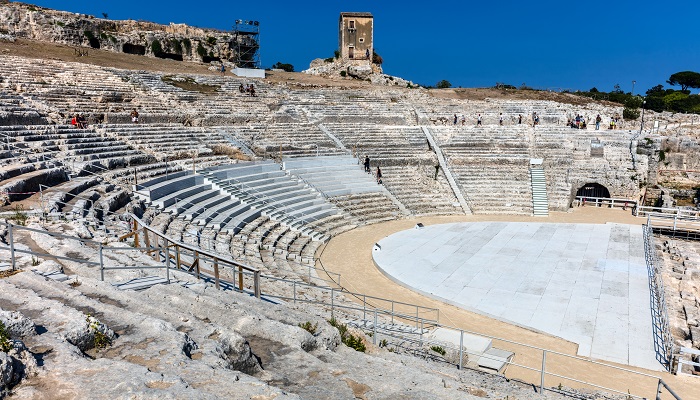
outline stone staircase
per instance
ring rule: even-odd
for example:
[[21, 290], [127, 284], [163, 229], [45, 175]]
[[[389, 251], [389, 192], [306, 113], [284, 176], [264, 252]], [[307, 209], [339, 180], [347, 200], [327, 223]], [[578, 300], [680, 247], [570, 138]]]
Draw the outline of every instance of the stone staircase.
[[532, 191], [533, 213], [534, 216], [548, 216], [547, 182], [545, 177], [544, 170], [541, 166], [541, 164], [531, 164], [530, 171], [531, 183]]

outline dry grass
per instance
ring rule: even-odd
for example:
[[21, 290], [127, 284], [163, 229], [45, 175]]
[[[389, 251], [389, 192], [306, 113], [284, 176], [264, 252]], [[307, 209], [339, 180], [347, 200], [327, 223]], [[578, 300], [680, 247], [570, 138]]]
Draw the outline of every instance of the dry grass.
[[189, 77], [182, 77], [169, 75], [165, 75], [160, 79], [164, 82], [168, 84], [179, 88], [187, 91], [198, 92], [204, 94], [213, 94], [217, 93], [221, 86], [217, 86], [197, 83], [193, 78]]
[[225, 155], [233, 159], [244, 161], [250, 161], [251, 157], [248, 156], [235, 147], [219, 144], [221, 145], [216, 145], [211, 147], [215, 155]]

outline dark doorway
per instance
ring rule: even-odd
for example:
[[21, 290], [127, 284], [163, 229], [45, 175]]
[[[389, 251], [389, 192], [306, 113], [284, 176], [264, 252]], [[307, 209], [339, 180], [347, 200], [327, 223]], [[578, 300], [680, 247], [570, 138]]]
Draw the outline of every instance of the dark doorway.
[[597, 183], [588, 183], [583, 186], [577, 191], [576, 196], [587, 197], [591, 197], [610, 198], [610, 194], [608, 189], [604, 186]]
[[146, 50], [145, 46], [132, 44], [130, 43], [125, 43], [123, 46], [123, 53], [139, 55], [144, 55], [146, 54]]
[[213, 61], [217, 61], [217, 62], [221, 60], [219, 57], [209, 56], [204, 56], [203, 55], [202, 60], [204, 63], [209, 63]]
[[155, 57], [166, 59], [170, 59], [178, 61], [183, 61], [183, 57], [181, 54], [169, 53], [162, 52], [154, 55], [157, 56]]

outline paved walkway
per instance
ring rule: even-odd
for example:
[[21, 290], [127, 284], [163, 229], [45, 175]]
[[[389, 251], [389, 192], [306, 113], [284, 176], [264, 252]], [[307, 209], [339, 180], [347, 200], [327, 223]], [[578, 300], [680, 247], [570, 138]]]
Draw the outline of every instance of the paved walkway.
[[433, 225], [420, 229], [410, 229], [398, 232], [379, 241], [381, 249], [373, 251], [373, 258], [378, 267], [393, 280], [418, 291], [470, 310], [567, 339], [578, 344], [578, 355], [661, 371], [654, 349], [648, 276], [644, 256], [642, 229], [637, 225], [609, 224], [562, 224], [526, 222], [476, 222]]
[[[343, 287], [352, 291], [440, 309], [440, 323], [478, 333], [515, 341], [561, 353], [575, 355], [578, 348], [576, 344], [556, 336], [509, 323], [461, 308], [407, 288], [394, 282], [376, 268], [372, 259], [372, 247], [374, 243], [397, 232], [412, 228], [417, 223], [422, 221], [426, 226], [456, 222], [501, 221], [511, 222], [584, 223], [604, 224], [610, 221], [627, 224], [642, 225], [646, 220], [631, 216], [629, 212], [613, 209], [582, 207], [567, 213], [552, 212], [548, 218], [507, 215], [435, 216], [396, 220], [357, 228], [332, 238], [316, 255], [321, 258], [324, 267], [333, 272], [341, 273]], [[629, 392], [655, 399], [657, 380], [616, 369], [547, 352], [547, 372], [569, 376], [592, 383], [614, 388], [624, 393]], [[662, 377], [677, 392], [685, 399], [700, 398], [700, 385], [695, 377], [677, 376], [635, 367], [627, 367], [633, 370]], [[494, 340], [495, 347], [515, 352], [515, 363], [539, 370], [542, 363], [542, 351], [531, 347], [519, 346], [507, 341]], [[512, 365], [506, 370], [506, 376], [539, 385], [540, 373]], [[545, 381], [546, 386], [556, 386], [560, 383], [572, 387], [587, 387], [559, 377], [548, 375]]]

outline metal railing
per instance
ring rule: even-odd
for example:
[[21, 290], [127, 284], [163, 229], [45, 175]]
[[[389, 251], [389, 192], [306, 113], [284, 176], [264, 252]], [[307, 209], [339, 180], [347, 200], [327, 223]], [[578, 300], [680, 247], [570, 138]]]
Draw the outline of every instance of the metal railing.
[[657, 356], [657, 360], [663, 364], [667, 370], [671, 370], [673, 362], [674, 350], [674, 343], [670, 328], [670, 321], [668, 316], [667, 305], [663, 280], [661, 274], [657, 251], [655, 247], [651, 217], [649, 217], [643, 231], [644, 247], [645, 258], [649, 277], [649, 286], [651, 297], [651, 301], [652, 321], [654, 333], [654, 345]]
[[594, 197], [586, 196], [575, 196], [575, 203], [577, 207], [583, 206], [590, 205], [598, 207], [606, 206], [610, 208], [620, 207], [625, 211], [629, 206], [636, 210], [637, 206], [637, 200], [614, 198]]
[[[164, 260], [168, 273], [172, 262], [175, 270], [185, 271], [193, 274], [199, 278], [203, 273], [212, 277], [216, 288], [221, 290], [221, 269], [228, 268], [233, 271], [234, 285], [236, 287], [236, 271], [239, 275], [238, 286], [240, 291], [244, 289], [243, 270], [251, 273], [253, 277], [253, 294], [259, 299], [261, 294], [260, 281], [260, 270], [204, 250], [198, 247], [179, 242], [160, 232], [151, 227], [135, 216], [131, 215], [133, 222], [133, 231], [120, 237], [120, 241], [132, 237], [134, 238], [134, 248], [142, 250], [158, 261]], [[104, 270], [115, 269], [122, 269], [126, 267], [114, 267], [106, 268], [102, 266], [101, 271], [101, 276], [104, 281]], [[140, 246], [142, 237], [144, 246]]]

